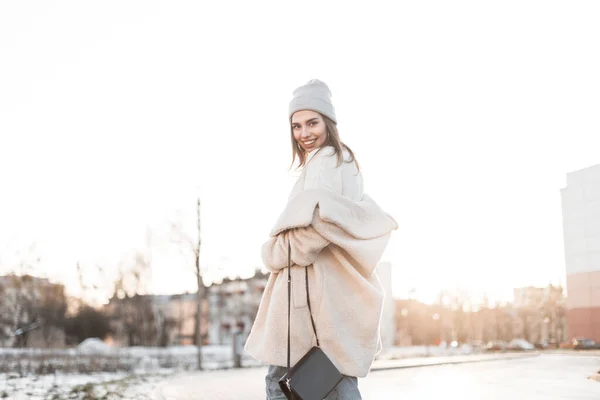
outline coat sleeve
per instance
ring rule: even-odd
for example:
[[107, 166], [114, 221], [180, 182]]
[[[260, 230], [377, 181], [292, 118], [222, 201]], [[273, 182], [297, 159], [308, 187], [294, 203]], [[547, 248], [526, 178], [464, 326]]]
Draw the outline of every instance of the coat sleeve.
[[317, 232], [312, 226], [290, 229], [271, 238], [262, 245], [262, 256], [264, 264], [269, 271], [275, 273], [288, 266], [288, 241], [291, 245], [291, 255], [292, 265], [305, 266], [313, 264], [316, 260], [321, 250], [329, 245], [330, 242]]

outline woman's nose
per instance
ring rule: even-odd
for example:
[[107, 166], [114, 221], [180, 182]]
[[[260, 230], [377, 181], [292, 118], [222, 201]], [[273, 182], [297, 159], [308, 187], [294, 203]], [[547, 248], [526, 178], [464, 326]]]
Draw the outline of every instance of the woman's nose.
[[301, 136], [304, 137], [310, 137], [310, 133], [308, 127], [303, 127], [302, 130]]

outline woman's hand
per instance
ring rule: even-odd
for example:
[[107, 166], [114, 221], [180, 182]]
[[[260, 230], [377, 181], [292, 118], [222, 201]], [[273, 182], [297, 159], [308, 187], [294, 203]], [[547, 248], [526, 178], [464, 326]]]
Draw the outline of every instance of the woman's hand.
[[330, 242], [318, 233], [311, 225], [307, 227], [290, 229], [281, 233], [265, 242], [262, 247], [262, 256], [264, 264], [269, 271], [275, 273], [288, 266], [288, 242], [291, 246], [291, 255], [292, 265], [305, 266], [313, 264], [316, 260], [321, 250], [329, 245]]

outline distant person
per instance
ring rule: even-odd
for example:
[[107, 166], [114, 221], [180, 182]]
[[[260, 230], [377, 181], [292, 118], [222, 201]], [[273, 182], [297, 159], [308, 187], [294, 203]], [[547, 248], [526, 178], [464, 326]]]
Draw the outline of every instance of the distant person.
[[[291, 366], [295, 365], [318, 342], [320, 347], [344, 377], [327, 399], [361, 399], [357, 378], [366, 376], [376, 355], [381, 350], [380, 325], [384, 296], [383, 290], [375, 271], [389, 240], [392, 230], [397, 229], [397, 223], [363, 192], [363, 178], [353, 151], [340, 140], [335, 111], [328, 86], [320, 80], [312, 80], [294, 91], [289, 107], [292, 149], [292, 165], [297, 161], [302, 171], [289, 197], [287, 205], [273, 228], [269, 239], [262, 247], [263, 261], [270, 274], [252, 330], [244, 348], [256, 359], [269, 365], [266, 381], [267, 400], [286, 399], [279, 386], [279, 379], [287, 373], [288, 317], [288, 244], [291, 244]], [[309, 304], [307, 300], [306, 273], [308, 277]], [[311, 313], [314, 320], [314, 330], [311, 320]]]

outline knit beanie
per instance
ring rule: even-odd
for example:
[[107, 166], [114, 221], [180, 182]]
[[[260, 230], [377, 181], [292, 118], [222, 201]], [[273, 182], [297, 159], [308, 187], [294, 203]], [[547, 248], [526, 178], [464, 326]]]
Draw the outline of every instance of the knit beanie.
[[331, 101], [331, 93], [328, 86], [323, 82], [317, 79], [313, 79], [304, 85], [297, 88], [293, 93], [293, 97], [289, 105], [289, 117], [290, 119], [295, 112], [302, 110], [309, 110], [317, 112], [330, 118], [333, 122], [337, 124], [335, 109]]

